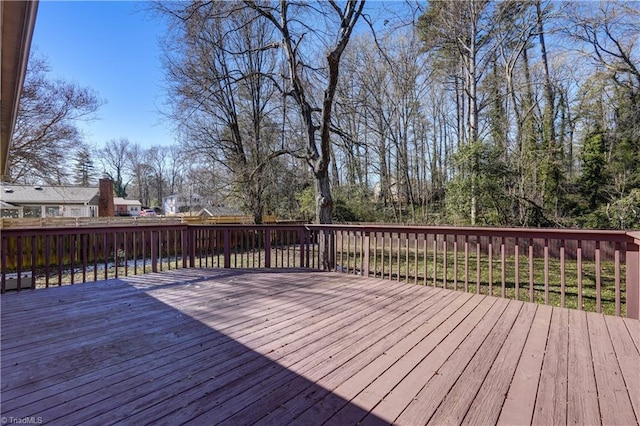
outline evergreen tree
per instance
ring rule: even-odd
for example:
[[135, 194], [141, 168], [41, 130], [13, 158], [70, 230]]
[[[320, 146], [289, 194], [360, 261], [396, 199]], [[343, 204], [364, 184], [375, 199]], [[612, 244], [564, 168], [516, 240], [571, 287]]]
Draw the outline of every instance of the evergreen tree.
[[606, 151], [605, 138], [603, 133], [599, 128], [588, 135], [585, 139], [583, 147], [582, 160], [583, 164], [582, 169], [582, 174], [578, 181], [580, 193], [586, 202], [589, 210], [593, 210], [604, 200], [603, 196], [608, 179], [605, 169], [606, 161]]
[[73, 171], [75, 184], [85, 187], [91, 186], [94, 181], [94, 164], [89, 151], [87, 147], [82, 147], [76, 154], [74, 160], [74, 169]]

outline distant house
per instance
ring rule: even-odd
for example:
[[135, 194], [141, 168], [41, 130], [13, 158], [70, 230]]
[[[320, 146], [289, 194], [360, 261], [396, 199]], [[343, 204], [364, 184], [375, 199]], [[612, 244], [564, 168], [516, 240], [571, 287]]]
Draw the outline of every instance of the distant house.
[[98, 216], [99, 188], [93, 187], [51, 186], [29, 185], [21, 185], [2, 183], [0, 191], [0, 217], [36, 218], [43, 217], [93, 217]]
[[165, 215], [175, 215], [181, 213], [195, 212], [200, 210], [202, 208], [203, 204], [200, 194], [192, 193], [190, 194], [172, 194], [163, 198], [163, 210]]
[[[396, 179], [392, 178], [388, 188], [387, 189], [388, 195], [395, 201], [400, 200], [399, 192], [399, 188]], [[381, 182], [377, 182], [374, 186], [373, 190], [374, 200], [376, 201], [380, 201], [382, 194], [382, 186]]]
[[141, 202], [137, 200], [130, 200], [119, 197], [114, 197], [114, 204], [115, 212], [116, 216], [140, 216], [140, 213], [142, 206]]

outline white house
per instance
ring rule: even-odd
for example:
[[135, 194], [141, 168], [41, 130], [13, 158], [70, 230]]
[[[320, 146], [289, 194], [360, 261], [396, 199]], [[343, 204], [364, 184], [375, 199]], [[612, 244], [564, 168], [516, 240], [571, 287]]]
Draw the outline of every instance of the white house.
[[163, 198], [163, 210], [165, 215], [174, 215], [180, 213], [195, 211], [201, 209], [203, 204], [200, 195], [195, 193], [189, 194], [172, 194]]
[[51, 186], [31, 185], [22, 185], [3, 183], [0, 186], [0, 217], [38, 218], [43, 217], [98, 217], [99, 188], [94, 187]]
[[141, 202], [138, 200], [130, 200], [119, 197], [114, 197], [114, 204], [115, 214], [118, 216], [140, 216], [140, 213], [142, 206]]

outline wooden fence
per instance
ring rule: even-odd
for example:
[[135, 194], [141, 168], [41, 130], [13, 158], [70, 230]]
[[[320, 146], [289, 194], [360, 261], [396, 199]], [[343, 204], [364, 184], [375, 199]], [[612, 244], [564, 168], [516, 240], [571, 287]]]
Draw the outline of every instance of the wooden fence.
[[19, 228], [48, 228], [71, 227], [93, 227], [100, 226], [104, 227], [119, 226], [135, 226], [146, 225], [169, 224], [181, 224], [183, 220], [179, 217], [45, 217], [43, 218], [4, 218], [0, 219], [0, 228], [4, 229]]
[[[0, 218], [0, 229], [15, 228], [35, 228], [68, 227], [89, 227], [102, 226], [106, 227], [115, 226], [134, 226], [182, 224], [253, 224], [254, 220], [252, 216], [239, 216], [180, 216], [136, 217], [129, 216], [125, 217], [55, 217], [33, 218]], [[264, 224], [274, 224], [278, 222], [275, 215], [265, 215], [262, 220]]]

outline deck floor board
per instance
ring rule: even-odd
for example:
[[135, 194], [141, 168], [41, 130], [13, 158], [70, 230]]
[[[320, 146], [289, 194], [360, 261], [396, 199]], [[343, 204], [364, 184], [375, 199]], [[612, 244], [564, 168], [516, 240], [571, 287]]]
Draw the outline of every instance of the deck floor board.
[[40, 290], [1, 295], [0, 405], [3, 418], [41, 418], [45, 424], [225, 424], [300, 425], [391, 424], [460, 424], [599, 423], [638, 424], [640, 385], [638, 381], [638, 321], [496, 298], [348, 274], [292, 270], [185, 269]]
[[[625, 385], [614, 348], [603, 316], [589, 316], [588, 323], [596, 383], [599, 395], [599, 402], [601, 418], [605, 424], [632, 424], [639, 421], [634, 414], [629, 392]], [[636, 380], [639, 378], [636, 373]]]
[[[401, 345], [402, 339], [410, 334], [436, 313], [449, 303], [447, 296], [449, 292], [434, 291], [435, 296], [424, 302], [420, 302], [411, 308], [406, 309], [414, 303], [405, 305], [406, 312], [392, 321], [388, 322], [374, 333], [369, 333], [362, 339], [343, 353], [341, 357], [345, 362], [339, 365], [332, 362], [324, 363], [321, 369], [315, 369], [312, 378], [316, 380], [322, 380], [324, 391], [317, 392], [310, 386], [293, 399], [273, 408], [268, 415], [277, 421], [286, 423], [296, 421], [302, 423], [317, 421], [322, 414], [331, 411], [325, 403], [320, 401], [328, 396], [341, 384], [348, 380], [384, 354]], [[244, 419], [235, 419], [244, 424]], [[234, 418], [228, 419], [233, 422]]]
[[567, 411], [568, 338], [568, 310], [554, 310], [552, 315], [549, 336], [541, 373], [533, 420], [533, 425], [565, 424]]
[[[490, 370], [477, 393], [461, 423], [473, 425], [495, 424], [498, 420], [504, 401], [504, 395], [506, 395], [513, 378], [515, 371], [526, 341], [536, 310], [536, 306], [532, 304], [524, 304], [514, 324], [499, 353], [491, 365]], [[487, 362], [492, 362], [489, 358]]]
[[516, 425], [531, 424], [534, 412], [542, 365], [546, 349], [547, 340], [553, 309], [548, 306], [536, 306], [536, 314], [528, 334], [524, 348], [519, 357], [517, 366], [498, 419], [498, 424], [505, 425]]
[[[607, 316], [605, 319], [622, 373], [636, 417], [640, 417], [640, 381], [638, 378], [640, 375], [640, 354], [637, 348], [634, 344], [631, 336], [625, 328], [619, 325], [624, 321], [618, 317]], [[635, 376], [637, 380], [629, 379]]]
[[568, 369], [567, 414], [568, 424], [593, 424], [599, 421], [599, 410], [595, 377], [593, 370], [592, 356], [590, 347], [586, 313], [572, 309], [569, 313], [569, 326]]

